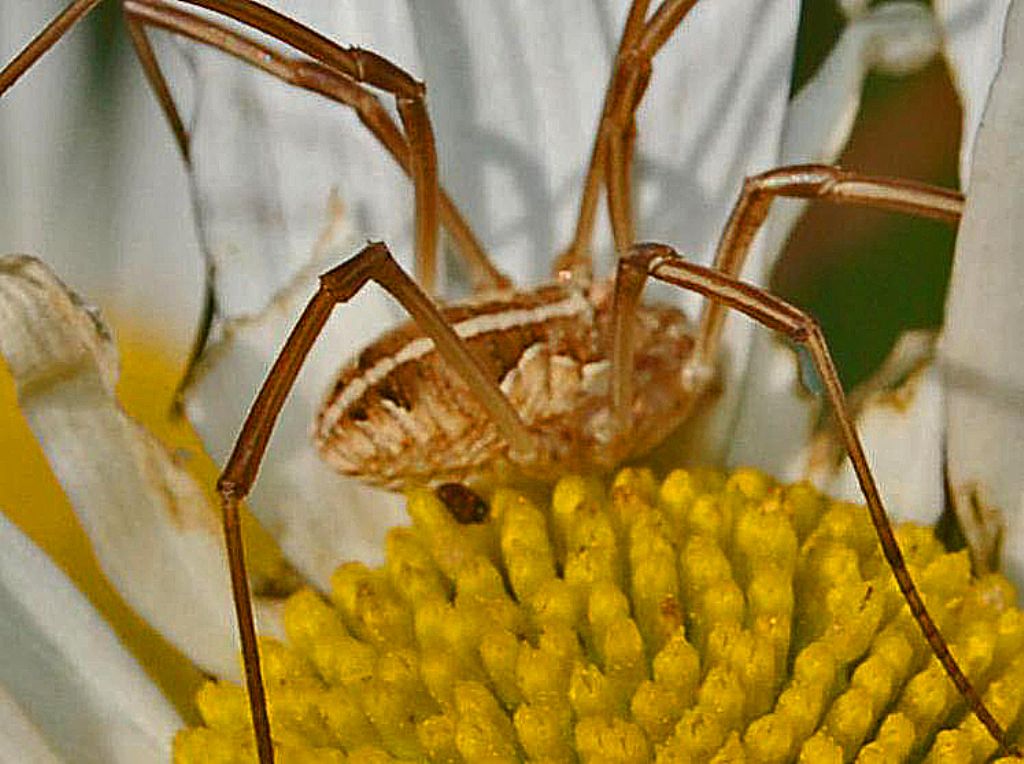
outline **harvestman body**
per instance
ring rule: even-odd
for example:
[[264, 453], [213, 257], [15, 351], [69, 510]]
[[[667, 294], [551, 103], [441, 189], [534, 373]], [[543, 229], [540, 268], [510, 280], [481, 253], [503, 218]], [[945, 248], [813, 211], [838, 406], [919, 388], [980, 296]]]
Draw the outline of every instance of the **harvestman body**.
[[[711, 388], [725, 308], [735, 310], [807, 347], [831, 404], [886, 558], [925, 638], [972, 710], [1005, 752], [1020, 756], [952, 656], [910, 577], [872, 476], [823, 335], [811, 316], [738, 277], [751, 244], [775, 196], [801, 197], [872, 206], [956, 223], [964, 202], [958, 193], [903, 181], [867, 177], [824, 166], [786, 167], [747, 180], [720, 240], [712, 269], [687, 262], [665, 244], [635, 244], [631, 198], [636, 112], [650, 79], [653, 59], [697, 0], [665, 0], [650, 14], [648, 0], [633, 0], [621, 37], [584, 184], [574, 240], [555, 263], [553, 284], [518, 293], [494, 266], [437, 179], [435, 147], [422, 84], [386, 59], [364, 50], [341, 47], [306, 27], [249, 0], [123, 0], [125, 16], [139, 60], [167, 117], [187, 165], [191, 162], [190, 138], [151, 48], [146, 28], [158, 28], [213, 46], [278, 78], [350, 107], [413, 181], [416, 203], [415, 255], [418, 285], [400, 268], [384, 244], [374, 243], [321, 277], [320, 287], [294, 328], [254, 402], [218, 485], [258, 754], [263, 764], [274, 759], [239, 526], [239, 503], [251, 490], [277, 416], [306, 356], [336, 304], [347, 301], [369, 281], [375, 281], [403, 304], [413, 321], [376, 341], [342, 372], [317, 417], [317, 445], [327, 461], [338, 470], [378, 485], [398, 486], [408, 481], [459, 480], [504, 458], [527, 473], [543, 476], [585, 466], [609, 467], [649, 449], [680, 424]], [[440, 310], [432, 303], [438, 224], [443, 225], [474, 276], [475, 297]], [[1, 94], [99, 0], [76, 0], [0, 73]], [[593, 282], [589, 250], [601, 188], [605, 188], [619, 262], [612, 280]], [[650, 277], [709, 297], [695, 330], [678, 309], [642, 305], [641, 292]], [[286, 55], [209, 18], [180, 8], [196, 4], [284, 43], [303, 55]], [[450, 482], [443, 487], [471, 523], [482, 520], [487, 510]], [[395, 96], [400, 127], [367, 86]]]
[[512, 459], [518, 468], [534, 477], [552, 478], [568, 470], [613, 466], [658, 444], [685, 418], [698, 392], [683, 383], [682, 369], [693, 348], [692, 330], [683, 314], [675, 308], [642, 306], [635, 316], [636, 368], [630, 430], [616, 430], [609, 394], [613, 283], [601, 282], [585, 289], [572, 284], [551, 284], [530, 292], [501, 294], [473, 299], [441, 309], [442, 317], [488, 369], [537, 443], [531, 459], [515, 458], [491, 417], [459, 378], [451, 375], [431, 340], [414, 325], [405, 325], [378, 340], [341, 372], [318, 416], [315, 436], [322, 456], [338, 471], [384, 487], [399, 487], [412, 481], [461, 480], [502, 459]]

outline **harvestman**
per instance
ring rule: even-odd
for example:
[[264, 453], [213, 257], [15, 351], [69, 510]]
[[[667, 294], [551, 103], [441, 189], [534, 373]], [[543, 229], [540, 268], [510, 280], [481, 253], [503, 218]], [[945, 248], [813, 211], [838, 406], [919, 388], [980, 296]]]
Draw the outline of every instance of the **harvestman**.
[[[158, 0], [123, 0], [124, 13], [139, 60], [169, 122], [186, 163], [190, 161], [189, 137], [151, 47], [146, 28], [158, 28], [215, 47], [282, 80], [349, 106], [413, 181], [415, 199], [415, 282], [404, 272], [383, 243], [370, 243], [348, 261], [325, 273], [255, 399], [218, 483], [224, 514], [224, 529], [258, 753], [264, 764], [274, 759], [239, 524], [239, 504], [251, 489], [277, 417], [304, 360], [336, 304], [345, 302], [370, 281], [376, 282], [399, 301], [414, 321], [373, 344], [347, 369], [319, 415], [319, 450], [340, 470], [380, 485], [460, 476], [502, 458], [528, 473], [546, 475], [568, 463], [608, 467], [645, 451], [685, 420], [711, 383], [726, 308], [734, 309], [807, 348], [823, 383], [887, 561], [927, 642], [972, 710], [1006, 754], [1020, 756], [953, 657], [910, 576], [870, 470], [824, 336], [812, 316], [738, 277], [751, 245], [775, 197], [795, 197], [874, 207], [957, 223], [964, 201], [957, 192], [900, 180], [869, 177], [822, 165], [787, 166], [747, 179], [717, 247], [713, 268], [686, 262], [669, 245], [634, 242], [631, 178], [636, 134], [634, 117], [650, 80], [653, 59], [697, 0], [665, 0], [649, 15], [649, 0], [633, 0], [618, 48], [586, 176], [574, 240], [554, 264], [555, 283], [527, 292], [516, 291], [490, 260], [438, 180], [436, 152], [422, 84], [391, 62], [367, 50], [341, 47], [306, 27], [249, 0], [180, 0], [180, 4], [201, 6], [269, 36], [305, 55], [287, 56], [214, 21]], [[453, 416], [463, 419], [463, 435], [483, 430], [493, 435], [467, 457], [458, 433], [442, 446], [422, 441], [429, 433], [406, 430], [402, 454], [385, 468], [372, 452], [352, 456], [360, 422], [399, 414], [409, 423], [437, 385], [468, 389], [470, 398], [449, 403]], [[549, 389], [562, 407], [518, 407], [500, 383], [516, 372], [521, 386], [552, 378], [554, 355], [577, 352], [580, 368], [593, 363], [608, 369], [606, 388]], [[432, 301], [439, 224], [444, 226], [473, 275], [475, 298], [439, 310]], [[99, 0], [76, 0], [0, 73], [1, 94]], [[619, 262], [613, 280], [593, 281], [590, 247], [601, 188], [605, 188]], [[639, 298], [649, 277], [707, 297], [695, 336], [678, 309], [643, 306]], [[366, 85], [396, 97], [400, 128]], [[639, 386], [633, 376], [638, 363], [651, 370]], [[494, 357], [512, 359], [498, 369]]]

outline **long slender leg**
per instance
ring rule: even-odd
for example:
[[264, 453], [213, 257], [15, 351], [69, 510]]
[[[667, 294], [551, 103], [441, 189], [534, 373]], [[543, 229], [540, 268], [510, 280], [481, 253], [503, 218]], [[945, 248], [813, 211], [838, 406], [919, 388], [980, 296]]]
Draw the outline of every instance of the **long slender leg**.
[[74, 0], [56, 17], [21, 51], [0, 72], [0, 96], [16, 83], [25, 72], [60, 39], [73, 26], [91, 11], [102, 0]]
[[609, 82], [586, 176], [573, 240], [555, 262], [554, 273], [567, 272], [585, 280], [590, 279], [592, 268], [590, 249], [596, 215], [601, 179], [605, 178], [609, 191], [609, 207], [617, 248], [623, 253], [632, 241], [631, 182], [630, 178], [635, 130], [634, 116], [649, 81], [652, 59], [668, 40], [697, 0], [664, 0], [649, 20], [645, 20], [650, 0], [634, 0], [627, 18]]
[[[126, 0], [124, 7], [126, 16], [132, 26], [153, 26], [214, 47], [297, 87], [320, 94], [355, 111], [360, 120], [408, 175], [412, 173], [409, 142], [376, 96], [349, 77], [322, 64], [299, 58], [288, 57], [254, 40], [215, 22], [180, 10], [158, 0]], [[511, 281], [493, 265], [473, 232], [448, 194], [441, 187], [439, 200], [441, 222], [453, 239], [457, 250], [469, 266], [475, 291], [509, 288]], [[157, 93], [167, 88], [153, 85]]]
[[254, 482], [277, 418], [308, 353], [336, 304], [346, 302], [372, 279], [398, 300], [427, 335], [433, 340], [438, 351], [464, 381], [496, 424], [517, 458], [531, 459], [536, 447], [534, 438], [488, 372], [446, 322], [426, 294], [407, 276], [382, 243], [372, 243], [344, 263], [321, 276], [319, 289], [307, 306], [270, 371], [248, 414], [218, 483], [224, 514], [224, 525], [235, 604], [241, 634], [250, 702], [261, 762], [272, 762], [270, 733], [238, 520], [238, 504], [249, 492]]
[[[743, 189], [720, 239], [713, 264], [714, 269], [734, 277], [739, 276], [757, 232], [765, 220], [774, 199], [783, 197], [825, 200], [830, 202], [879, 208], [954, 223], [959, 222], [964, 202], [962, 195], [956, 191], [905, 180], [869, 176], [826, 165], [797, 165], [778, 168], [746, 179]], [[695, 374], [710, 367], [717, 352], [725, 313], [723, 304], [709, 300], [705, 305], [700, 320], [696, 349], [688, 364]]]
[[164, 76], [143, 24], [127, 12], [127, 7], [123, 7], [126, 25], [134, 49], [150, 87], [157, 99], [163, 113], [171, 128], [186, 166], [191, 166], [190, 137], [171, 94], [169, 86]]
[[195, 184], [195, 175], [192, 169], [190, 136], [171, 94], [169, 86], [164, 76], [143, 24], [125, 11], [126, 27], [135, 52], [151, 90], [154, 94], [171, 129], [186, 169], [190, 187], [190, 201], [201, 247], [204, 251], [204, 291], [201, 310], [183, 370], [174, 391], [171, 410], [172, 416], [179, 417], [183, 414], [185, 390], [191, 385], [201, 356], [208, 342], [218, 310], [215, 283], [215, 265], [208, 248], [199, 207], [199, 194]]
[[620, 254], [625, 253], [635, 240], [635, 223], [632, 206], [632, 172], [636, 135], [635, 113], [644, 94], [651, 75], [651, 66], [649, 62], [631, 69], [625, 87], [625, 96], [609, 120], [613, 126], [608, 135], [608, 156], [606, 179], [609, 212], [616, 249]]
[[[629, 294], [622, 298], [623, 305], [637, 300], [648, 276], [703, 295], [715, 303], [741, 312], [772, 330], [782, 333], [808, 349], [824, 386], [860, 485], [883, 552], [904, 597], [927, 642], [972, 711], [997, 742], [1002, 755], [1022, 756], [1009, 742], [1006, 732], [985, 705], [979, 694], [960, 667], [929, 613], [907, 568], [852, 419], [841, 383], [822, 331], [813, 317], [768, 292], [713, 269], [686, 262], [670, 247], [658, 244], [638, 244], [619, 263], [616, 286]], [[628, 336], [621, 339], [623, 349], [612, 354], [613, 378], [628, 376], [632, 360], [631, 341]], [[631, 395], [631, 388], [627, 384], [620, 394]], [[617, 323], [632, 324], [620, 318]]]
[[435, 278], [438, 225], [438, 186], [436, 151], [432, 128], [426, 107], [425, 86], [395, 64], [372, 52], [353, 47], [343, 48], [322, 35], [271, 9], [249, 0], [180, 0], [184, 4], [202, 7], [264, 33], [359, 82], [392, 94], [395, 98], [398, 112], [409, 140], [409, 164], [415, 192], [415, 247], [417, 276], [428, 292], [433, 292]]
[[684, 18], [696, 3], [696, 0], [665, 0], [657, 10], [625, 58], [623, 85], [617, 108], [613, 110], [609, 122], [608, 206], [617, 253], [623, 255], [634, 242], [634, 222], [632, 210], [632, 170], [636, 136], [635, 116], [650, 81], [653, 59], [678, 28]]
[[618, 61], [632, 46], [638, 35], [642, 33], [650, 0], [633, 0], [629, 11], [616, 54], [615, 64], [606, 91], [582, 192], [576, 226], [572, 242], [556, 260], [553, 266], [555, 273], [566, 272], [576, 275], [585, 281], [590, 279], [592, 272], [591, 254], [589, 250], [600, 192], [600, 186], [607, 162], [605, 127], [608, 117], [617, 104]]

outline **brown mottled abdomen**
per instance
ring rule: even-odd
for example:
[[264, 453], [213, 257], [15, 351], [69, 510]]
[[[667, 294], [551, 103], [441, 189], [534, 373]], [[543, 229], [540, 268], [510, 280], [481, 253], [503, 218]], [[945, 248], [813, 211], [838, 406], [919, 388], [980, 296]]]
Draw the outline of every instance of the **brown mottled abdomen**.
[[[381, 337], [341, 371], [318, 414], [316, 441], [323, 458], [338, 471], [372, 483], [395, 488], [409, 481], [457, 480], [507, 456], [507, 445], [465, 384], [449, 370], [429, 339], [410, 323]], [[629, 454], [609, 454], [610, 424], [607, 351], [610, 298], [605, 284], [586, 293], [555, 284], [528, 293], [513, 293], [459, 303], [442, 309], [443, 316], [492, 372], [524, 422], [544, 443], [545, 463], [517, 465], [528, 473], [547, 474], [556, 466], [562, 470], [615, 461]], [[637, 317], [635, 442], [630, 454], [656, 445], [679, 406], [678, 371], [691, 346], [684, 315], [670, 308], [644, 308]]]

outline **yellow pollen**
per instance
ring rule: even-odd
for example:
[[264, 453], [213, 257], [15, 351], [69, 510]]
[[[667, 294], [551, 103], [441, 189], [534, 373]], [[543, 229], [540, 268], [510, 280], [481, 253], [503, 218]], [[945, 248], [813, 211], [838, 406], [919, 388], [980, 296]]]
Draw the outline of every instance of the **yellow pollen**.
[[[675, 470], [660, 485], [647, 469], [625, 469], [609, 484], [573, 475], [562, 478], [544, 504], [507, 486], [493, 491], [485, 523], [460, 525], [431, 491], [418, 487], [407, 494], [412, 527], [391, 529], [382, 568], [347, 562], [334, 573], [329, 600], [307, 589], [289, 598], [283, 611], [287, 642], [261, 640], [273, 740], [280, 763], [404, 761], [451, 762], [783, 762], [986, 761], [997, 745], [969, 711], [925, 643], [881, 555], [867, 513], [857, 505], [829, 500], [807, 484], [779, 485], [758, 471]], [[897, 532], [911, 570], [938, 625], [997, 719], [1010, 730], [1020, 730], [1024, 693], [1024, 620], [1011, 585], [1001, 576], [972, 577], [966, 552], [948, 553], [927, 529], [904, 525]], [[181, 731], [174, 744], [177, 764], [252, 762], [254, 747], [245, 691], [231, 682], [209, 682], [196, 698], [205, 726]]]

